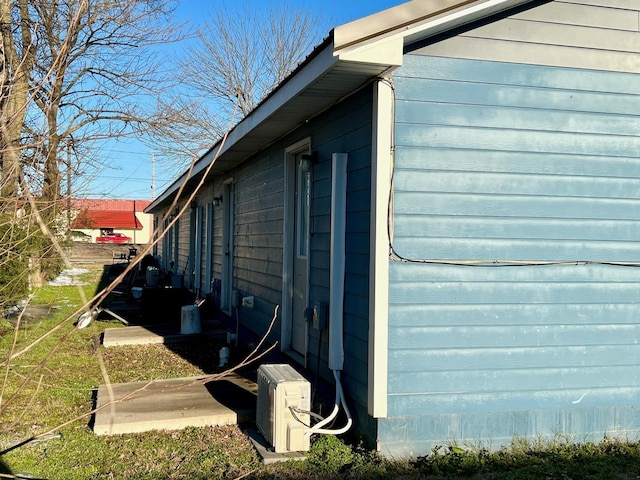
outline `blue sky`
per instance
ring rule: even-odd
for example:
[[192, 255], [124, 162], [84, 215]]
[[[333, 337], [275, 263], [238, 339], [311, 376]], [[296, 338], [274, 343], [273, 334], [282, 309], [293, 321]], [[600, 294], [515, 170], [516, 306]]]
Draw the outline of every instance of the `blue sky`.
[[[86, 185], [81, 187], [81, 196], [95, 198], [151, 199], [152, 159], [154, 155], [150, 148], [138, 142], [132, 141], [111, 142], [105, 155], [110, 166], [102, 171]], [[304, 5], [310, 11], [317, 14], [327, 26], [325, 36], [334, 27], [400, 4], [406, 0], [305, 0]], [[242, 8], [246, 5], [259, 9], [277, 2], [272, 0], [180, 0], [176, 13], [177, 21], [188, 22], [196, 26], [206, 19], [214, 4], [220, 4], [230, 7]], [[159, 195], [171, 182], [173, 178], [161, 175], [161, 169], [156, 164], [155, 173], [155, 196]]]
[[[131, 140], [108, 143], [108, 148], [104, 153], [105, 162], [108, 166], [98, 173], [92, 181], [78, 179], [79, 189], [78, 196], [97, 198], [151, 199], [152, 190], [151, 181], [153, 151], [148, 147], [138, 142]], [[313, 13], [318, 12], [318, 18], [327, 24], [325, 35], [334, 27], [403, 3], [405, 0], [305, 0], [304, 5]], [[176, 19], [181, 22], [187, 22], [195, 26], [206, 19], [216, 0], [180, 0], [176, 13]], [[222, 4], [226, 7], [241, 7], [248, 5], [252, 8], [263, 8], [274, 0], [217, 0], [217, 4]], [[156, 197], [169, 185], [173, 178], [163, 173], [156, 163], [154, 182]]]
[[[331, 27], [342, 24], [403, 3], [409, 0], [306, 0], [302, 2], [306, 8], [331, 22]], [[197, 23], [197, 22], [206, 18], [214, 3], [228, 7], [244, 8], [245, 5], [259, 9], [265, 6], [281, 3], [275, 0], [181, 0], [176, 13], [179, 18]]]

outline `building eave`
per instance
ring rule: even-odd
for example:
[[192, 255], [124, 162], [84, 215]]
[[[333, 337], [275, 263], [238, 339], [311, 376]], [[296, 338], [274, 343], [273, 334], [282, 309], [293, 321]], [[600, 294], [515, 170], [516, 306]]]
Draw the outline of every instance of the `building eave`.
[[427, 2], [420, 0], [415, 0], [354, 21], [336, 28], [334, 36], [335, 53], [345, 58], [356, 53], [395, 39], [401, 39], [404, 45], [428, 38], [462, 26], [532, 2], [534, 0], [431, 0]]
[[170, 204], [184, 182], [189, 182], [185, 191], [189, 192], [213, 161], [211, 173], [213, 177], [223, 174], [350, 94], [367, 83], [388, 73], [401, 65], [405, 45], [428, 38], [516, 7], [533, 2], [533, 0], [415, 0], [361, 19], [336, 27], [325, 41], [277, 88], [255, 109], [232, 129], [224, 141], [220, 141], [196, 161], [193, 170], [185, 172], [179, 177], [144, 210], [151, 214]]

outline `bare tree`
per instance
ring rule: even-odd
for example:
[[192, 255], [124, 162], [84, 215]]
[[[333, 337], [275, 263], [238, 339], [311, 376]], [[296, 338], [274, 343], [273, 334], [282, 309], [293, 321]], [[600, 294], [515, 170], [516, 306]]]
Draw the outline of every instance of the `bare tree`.
[[177, 39], [176, 30], [167, 21], [167, 16], [174, 4], [174, 0], [109, 0], [75, 1], [86, 8], [56, 10], [49, 0], [31, 0], [37, 2], [43, 21], [47, 48], [38, 64], [38, 79], [42, 86], [35, 100], [46, 128], [38, 131], [44, 135], [43, 150], [41, 157], [43, 176], [42, 196], [49, 201], [60, 197], [60, 175], [56, 165], [60, 162], [61, 142], [68, 141], [79, 144], [138, 133], [147, 129], [150, 121], [158, 121], [142, 115], [142, 105], [159, 95], [163, 85], [162, 64], [155, 48], [159, 44]]
[[6, 197], [15, 197], [18, 192], [18, 176], [23, 173], [30, 189], [42, 199], [44, 205], [54, 205], [61, 196], [61, 166], [69, 162], [66, 153], [83, 144], [90, 144], [97, 140], [138, 133], [148, 128], [150, 119], [141, 114], [145, 109], [140, 106], [158, 95], [162, 87], [162, 65], [156, 49], [157, 45], [178, 39], [177, 28], [168, 21], [176, 0], [0, 0], [0, 9], [3, 46], [2, 55], [2, 126], [3, 190]]
[[20, 165], [21, 135], [26, 114], [30, 85], [30, 77], [36, 61], [36, 55], [29, 10], [28, 0], [0, 0], [0, 32], [2, 39], [0, 82], [0, 147], [2, 155], [2, 167], [0, 181], [0, 195], [2, 199], [1, 210], [11, 212], [15, 211], [18, 189]]
[[208, 21], [198, 32], [197, 39], [188, 46], [178, 61], [180, 88], [167, 95], [158, 108], [173, 121], [162, 123], [170, 128], [154, 132], [153, 145], [166, 158], [176, 160], [178, 165], [184, 165], [184, 160], [195, 158], [219, 139], [228, 125], [235, 123], [247, 115], [302, 62], [320, 40], [324, 24], [313, 14], [298, 5], [272, 4], [265, 9], [254, 9], [246, 1], [243, 7], [232, 9], [220, 4], [215, 8]]
[[[7, 272], [19, 259], [30, 258], [37, 269], [44, 257], [53, 264], [55, 239], [48, 237], [63, 195], [61, 191], [62, 174], [74, 169], [93, 170], [100, 157], [94, 153], [78, 156], [76, 152], [87, 152], [100, 140], [137, 134], [149, 128], [150, 123], [163, 119], [145, 117], [143, 104], [152, 104], [163, 88], [162, 64], [157, 46], [179, 40], [180, 30], [170, 20], [177, 0], [0, 0], [0, 158], [2, 165], [0, 182], [0, 231], [6, 241], [0, 245], [0, 270]], [[20, 290], [5, 288], [13, 279], [0, 276], [0, 305], [4, 292]], [[91, 162], [90, 166], [83, 166], [81, 162]], [[35, 219], [45, 221], [41, 226]]]

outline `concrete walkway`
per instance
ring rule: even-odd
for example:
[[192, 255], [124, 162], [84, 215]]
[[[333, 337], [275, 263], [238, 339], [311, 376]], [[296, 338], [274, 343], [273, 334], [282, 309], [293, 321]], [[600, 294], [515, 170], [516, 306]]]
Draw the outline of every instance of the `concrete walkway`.
[[[221, 380], [203, 383], [202, 377], [194, 377], [116, 384], [110, 386], [102, 385], [98, 388], [96, 402], [93, 430], [96, 435], [114, 435], [159, 430], [175, 430], [191, 427], [216, 426], [234, 424], [254, 424], [256, 416], [257, 384], [237, 374], [232, 374]], [[175, 328], [159, 325], [147, 326], [131, 326], [104, 330], [103, 346], [116, 348], [120, 345], [141, 345], [153, 343], [165, 343], [188, 340], [190, 336], [177, 333]], [[247, 428], [247, 435], [265, 464], [306, 459], [304, 452], [276, 453], [255, 428]], [[203, 334], [225, 336], [226, 332], [203, 324]]]

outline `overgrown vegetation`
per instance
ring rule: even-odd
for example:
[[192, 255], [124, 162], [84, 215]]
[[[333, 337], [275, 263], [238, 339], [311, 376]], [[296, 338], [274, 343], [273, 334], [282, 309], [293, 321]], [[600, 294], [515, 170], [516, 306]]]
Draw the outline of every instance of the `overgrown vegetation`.
[[[640, 475], [640, 443], [608, 439], [600, 443], [577, 443], [565, 438], [552, 442], [516, 440], [510, 447], [494, 451], [450, 445], [434, 449], [430, 456], [413, 461], [385, 459], [359, 444], [350, 445], [333, 436], [321, 436], [314, 439], [306, 460], [264, 466], [243, 430], [236, 426], [213, 427], [110, 436], [95, 436], [89, 427], [94, 389], [103, 382], [100, 366], [101, 360], [112, 382], [204, 374], [214, 363], [206, 361], [213, 347], [206, 339], [181, 348], [158, 345], [102, 349], [99, 337], [106, 328], [120, 328], [119, 322], [98, 322], [81, 331], [65, 320], [81, 304], [81, 295], [76, 286], [46, 286], [35, 293], [32, 303], [53, 306], [53, 315], [43, 321], [17, 326], [0, 319], [0, 360], [3, 384], [0, 410], [0, 478], [96, 479], [128, 478], [145, 479], [185, 478], [194, 479], [224, 478], [265, 479], [465, 479], [482, 480], [585, 479], [636, 480]], [[80, 278], [86, 297], [94, 293], [102, 271], [100, 266], [89, 267]], [[50, 335], [7, 365], [6, 358], [51, 330]]]
[[0, 243], [5, 246], [2, 250], [0, 260], [0, 308], [14, 300], [22, 297], [26, 294], [28, 287], [28, 253], [27, 232], [17, 223], [11, 221], [11, 214], [0, 213]]
[[25, 217], [21, 218], [12, 213], [0, 213], [0, 311], [18, 301], [25, 298], [32, 284], [36, 285], [42, 281], [46, 281], [54, 277], [61, 271], [63, 263], [59, 255], [53, 249], [51, 240], [42, 234], [35, 222], [30, 221], [27, 210], [24, 210]]

